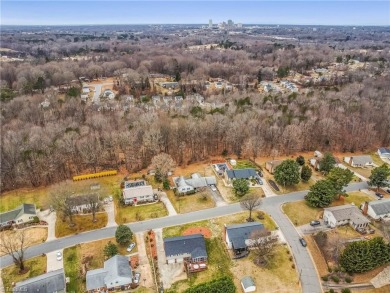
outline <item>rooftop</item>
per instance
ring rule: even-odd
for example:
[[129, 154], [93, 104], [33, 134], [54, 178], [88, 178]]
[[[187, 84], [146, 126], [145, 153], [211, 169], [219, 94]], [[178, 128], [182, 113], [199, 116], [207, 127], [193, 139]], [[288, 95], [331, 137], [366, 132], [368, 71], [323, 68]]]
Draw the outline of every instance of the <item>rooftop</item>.
[[202, 234], [194, 234], [192, 235], [175, 237], [165, 238], [164, 241], [164, 245], [165, 253], [167, 257], [172, 256], [187, 254], [191, 255], [192, 258], [201, 257], [207, 257], [207, 252], [204, 238]]
[[382, 199], [384, 200], [372, 201], [367, 204], [373, 209], [373, 211], [378, 215], [382, 215], [389, 214], [390, 212], [390, 199]]
[[129, 198], [143, 196], [152, 195], [154, 194], [152, 186], [148, 185], [139, 185], [141, 186], [136, 186], [129, 188], [127, 188], [123, 189], [123, 195], [125, 198]]
[[325, 208], [324, 211], [330, 211], [333, 215], [337, 221], [341, 221], [350, 220], [356, 224], [360, 224], [369, 223], [369, 220], [365, 217], [363, 216], [361, 212], [356, 206], [352, 205], [340, 205], [342, 206], [338, 206], [327, 208]]
[[0, 223], [4, 223], [15, 220], [16, 219], [21, 216], [21, 215], [26, 214], [36, 215], [36, 209], [34, 204], [22, 204], [22, 205], [13, 210], [6, 212], [0, 214]]
[[256, 172], [255, 169], [251, 168], [246, 168], [248, 169], [240, 169], [230, 170], [226, 170], [226, 175], [227, 173], [228, 178], [233, 179], [245, 179], [256, 176]]
[[246, 246], [245, 240], [250, 239], [255, 231], [259, 231], [264, 230], [264, 225], [260, 223], [256, 222], [250, 222], [248, 223], [238, 224], [226, 226], [226, 232], [228, 235], [229, 239], [232, 243], [234, 247], [234, 248], [238, 249], [239, 248], [245, 248]]
[[66, 286], [65, 281], [65, 277], [63, 268], [58, 270], [53, 271], [19, 282], [17, 282], [15, 288], [14, 286], [13, 292], [56, 292], [65, 291]]

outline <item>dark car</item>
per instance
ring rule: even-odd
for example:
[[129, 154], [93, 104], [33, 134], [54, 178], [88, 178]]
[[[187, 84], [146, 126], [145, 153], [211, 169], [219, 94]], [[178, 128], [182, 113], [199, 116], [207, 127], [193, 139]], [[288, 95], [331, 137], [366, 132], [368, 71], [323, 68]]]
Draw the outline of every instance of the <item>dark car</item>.
[[315, 226], [321, 225], [320, 221], [316, 220], [314, 220], [310, 222], [310, 225], [314, 227]]
[[308, 246], [307, 245], [306, 241], [302, 238], [299, 239], [299, 240], [302, 246], [304, 247]]
[[385, 191], [388, 193], [390, 193], [390, 188], [389, 188]]
[[374, 194], [380, 199], [384, 198], [383, 197], [383, 195], [382, 194], [377, 192], [377, 193]]

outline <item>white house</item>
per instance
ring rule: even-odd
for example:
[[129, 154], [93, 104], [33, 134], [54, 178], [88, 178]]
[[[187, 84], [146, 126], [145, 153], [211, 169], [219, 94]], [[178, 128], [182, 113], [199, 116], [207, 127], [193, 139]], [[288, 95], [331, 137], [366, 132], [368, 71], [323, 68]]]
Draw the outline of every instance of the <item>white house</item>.
[[245, 293], [250, 292], [255, 292], [256, 290], [256, 286], [254, 281], [252, 277], [248, 276], [246, 276], [241, 279], [241, 285]]
[[36, 212], [36, 208], [34, 204], [23, 204], [16, 209], [6, 212], [0, 214], [0, 228], [12, 226], [14, 224], [19, 225], [27, 223], [32, 222], [37, 215]]
[[384, 200], [376, 201], [366, 202], [361, 205], [361, 210], [362, 208], [363, 213], [368, 215], [372, 218], [376, 220], [377, 220], [390, 217], [390, 199], [382, 199]]
[[174, 177], [173, 180], [179, 193], [184, 193], [188, 192], [201, 188], [216, 184], [216, 180], [215, 176], [211, 176], [203, 177], [199, 175], [201, 174], [195, 173], [191, 175], [191, 178], [187, 179], [186, 180], [183, 176], [179, 177]]
[[86, 94], [90, 92], [90, 91], [89, 87], [86, 87], [86, 86], [82, 88], [82, 93]]
[[146, 181], [142, 180], [138, 180], [134, 181], [130, 181], [126, 182], [122, 193], [124, 198], [125, 204], [134, 204], [146, 202], [152, 202], [157, 200], [158, 198], [154, 193], [152, 186], [148, 185], [146, 185]]
[[378, 151], [378, 155], [383, 158], [387, 158], [390, 159], [390, 148], [379, 148]]
[[324, 209], [324, 213], [323, 218], [325, 224], [333, 228], [338, 226], [350, 224], [354, 229], [367, 227], [369, 223], [368, 219], [362, 215], [361, 211], [355, 206], [350, 204], [348, 205], [344, 205], [326, 208]]
[[362, 167], [373, 166], [373, 161], [370, 155], [364, 155], [362, 156], [351, 156], [348, 163], [353, 167]]

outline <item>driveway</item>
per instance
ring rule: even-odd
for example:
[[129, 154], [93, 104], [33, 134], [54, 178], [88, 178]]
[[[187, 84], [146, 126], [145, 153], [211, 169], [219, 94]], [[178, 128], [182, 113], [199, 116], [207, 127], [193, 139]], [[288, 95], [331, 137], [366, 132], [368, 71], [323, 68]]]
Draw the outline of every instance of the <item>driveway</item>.
[[108, 203], [104, 205], [104, 208], [106, 212], [108, 217], [108, 221], [106, 227], [116, 227], [117, 225], [116, 221], [115, 220], [115, 208], [113, 200], [112, 202], [108, 202]]
[[48, 236], [46, 241], [51, 241], [57, 239], [55, 235], [55, 226], [57, 217], [55, 211], [51, 212], [50, 213], [50, 209], [46, 209], [48, 210], [40, 211], [37, 214], [40, 219], [47, 222], [48, 224]]
[[223, 206], [227, 205], [227, 204], [222, 197], [218, 190], [214, 191], [210, 188], [208, 186], [208, 189], [217, 207]]
[[160, 192], [159, 191], [160, 199], [164, 204], [167, 209], [168, 213], [169, 216], [173, 216], [177, 215], [177, 213], [175, 209], [167, 196], [165, 192]]
[[140, 284], [148, 288], [152, 288], [155, 284], [150, 263], [146, 252], [144, 237], [144, 232], [140, 232], [135, 234], [137, 246], [138, 247], [139, 263], [139, 267], [134, 271], [139, 271], [141, 274], [141, 279]]
[[263, 185], [261, 186], [264, 192], [266, 198], [267, 197], [277, 196], [277, 195], [272, 189], [269, 185], [268, 181], [264, 178], [262, 178]]
[[328, 227], [323, 223], [323, 220], [319, 220], [321, 223], [321, 225], [316, 226], [312, 226], [309, 224], [302, 225], [298, 227], [297, 228], [300, 233], [306, 235], [316, 233], [320, 231], [327, 231], [332, 229]]
[[48, 272], [56, 270], [63, 268], [63, 257], [60, 261], [58, 260], [57, 259], [57, 253], [60, 252], [63, 256], [63, 249], [59, 249], [57, 250], [46, 254], [47, 258], [47, 268], [46, 272]]
[[158, 260], [158, 267], [160, 275], [160, 281], [162, 282], [165, 289], [170, 288], [173, 283], [177, 281], [182, 279], [186, 279], [187, 277], [186, 273], [183, 272], [183, 263], [166, 264], [166, 260], [164, 246], [163, 242], [162, 229], [156, 229], [154, 230], [156, 237], [157, 254]]
[[99, 104], [100, 100], [101, 88], [102, 90], [102, 84], [98, 84], [94, 85], [95, 87], [94, 96], [93, 94], [92, 102], [95, 104]]

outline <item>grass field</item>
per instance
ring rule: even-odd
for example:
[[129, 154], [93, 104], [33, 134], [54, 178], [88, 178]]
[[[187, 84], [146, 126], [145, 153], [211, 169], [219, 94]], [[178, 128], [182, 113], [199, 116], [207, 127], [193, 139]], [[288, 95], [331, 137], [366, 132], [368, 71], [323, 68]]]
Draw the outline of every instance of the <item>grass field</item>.
[[[174, 194], [173, 190], [167, 190], [166, 193], [168, 197], [175, 209], [179, 213], [188, 213], [188, 212], [200, 210], [215, 207], [215, 203], [207, 191], [201, 192], [196, 193], [191, 195], [181, 196], [179, 197]], [[203, 199], [203, 195], [205, 196]]]
[[73, 215], [73, 219], [75, 226], [70, 227], [68, 218], [65, 222], [59, 217], [57, 218], [55, 230], [55, 237], [62, 237], [74, 234], [76, 234], [88, 231], [102, 228], [106, 226], [108, 221], [107, 213], [103, 212], [105, 213], [100, 213], [96, 214], [97, 222], [92, 222], [92, 215]]
[[311, 220], [318, 219], [322, 213], [322, 209], [318, 208], [314, 208], [307, 205], [305, 201], [296, 201], [298, 202], [287, 203], [283, 205], [283, 210], [285, 214], [289, 217], [292, 223], [296, 226], [298, 226], [309, 223]]
[[136, 206], [121, 206], [116, 202], [116, 210], [115, 219], [118, 224], [122, 224], [127, 223], [138, 221], [142, 221], [147, 219], [163, 217], [168, 215], [165, 205], [161, 202]]
[[19, 274], [19, 268], [14, 265], [7, 267], [2, 269], [1, 276], [3, 281], [4, 287], [6, 292], [11, 292], [12, 284], [14, 282], [19, 282], [45, 273], [47, 266], [47, 261], [46, 256], [37, 256], [39, 257], [32, 258], [25, 261], [25, 267], [29, 268], [29, 271], [24, 274]]

